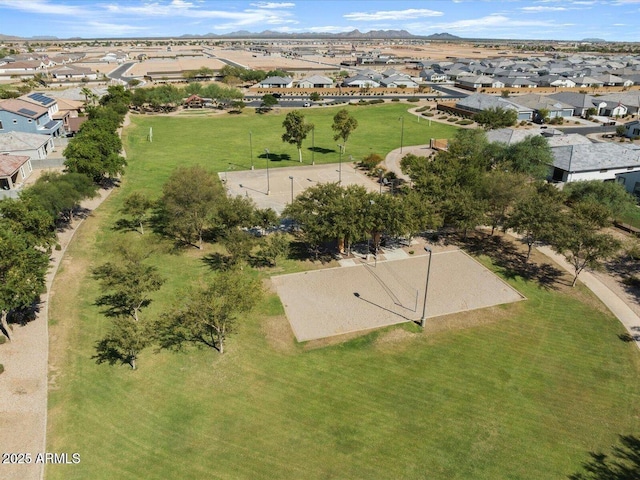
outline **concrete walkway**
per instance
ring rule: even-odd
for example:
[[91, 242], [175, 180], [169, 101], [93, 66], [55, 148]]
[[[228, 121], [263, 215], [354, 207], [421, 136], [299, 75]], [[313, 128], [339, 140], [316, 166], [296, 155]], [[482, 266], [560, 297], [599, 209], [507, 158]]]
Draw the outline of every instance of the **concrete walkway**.
[[[635, 345], [640, 349], [640, 319], [622, 299], [593, 275], [589, 272], [585, 270], [579, 275], [578, 280], [588, 287], [609, 309], [619, 320], [627, 330], [629, 334], [634, 340]], [[563, 256], [557, 253], [547, 246], [536, 248], [542, 253], [550, 258], [567, 271], [573, 275], [575, 270], [571, 264], [569, 264]]]

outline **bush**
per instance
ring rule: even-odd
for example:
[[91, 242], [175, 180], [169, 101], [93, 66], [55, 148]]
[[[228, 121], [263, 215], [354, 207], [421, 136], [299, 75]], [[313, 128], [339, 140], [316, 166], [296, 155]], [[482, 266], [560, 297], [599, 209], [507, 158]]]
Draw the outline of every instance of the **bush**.
[[399, 102], [400, 99], [398, 98], [394, 98], [390, 101], [395, 102]]
[[377, 167], [384, 159], [378, 154], [372, 153], [360, 161], [360, 166], [366, 170], [371, 171]]
[[3, 336], [0, 336], [0, 345], [6, 343], [7, 340], [5, 336], [1, 335]]
[[425, 112], [427, 113], [422, 113], [423, 116], [428, 117], [433, 117], [434, 115], [434, 114], [430, 112]]
[[1, 363], [0, 365], [0, 373], [1, 375], [4, 371], [4, 367]]
[[529, 123], [527, 121], [523, 120], [520, 122], [520, 126], [525, 126]]
[[452, 117], [447, 118], [447, 121], [450, 122], [455, 122], [457, 121], [457, 117], [454, 116]]
[[62, 249], [61, 245], [58, 242], [55, 246], [55, 250], [57, 251], [61, 251]]
[[411, 103], [417, 102], [421, 99], [417, 98], [412, 98], [414, 97], [406, 99], [407, 102], [413, 102]]
[[461, 119], [456, 122], [456, 124], [461, 125], [469, 125], [475, 123], [471, 120], [467, 119]]

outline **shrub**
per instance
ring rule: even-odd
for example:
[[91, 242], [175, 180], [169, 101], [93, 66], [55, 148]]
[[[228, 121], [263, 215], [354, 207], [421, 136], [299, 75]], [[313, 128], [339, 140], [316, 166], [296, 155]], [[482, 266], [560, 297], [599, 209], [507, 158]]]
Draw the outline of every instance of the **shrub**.
[[384, 159], [378, 154], [372, 153], [360, 161], [360, 166], [366, 170], [371, 171], [375, 169]]
[[471, 120], [467, 119], [461, 119], [456, 122], [456, 124], [461, 125], [469, 125], [475, 123]]
[[446, 121], [451, 122], [455, 122], [457, 121], [457, 117], [450, 117], [446, 119], [448, 120]]
[[0, 345], [6, 343], [7, 340], [6, 337], [2, 336], [0, 336]]
[[421, 99], [417, 98], [415, 98], [411, 97], [413, 98], [409, 98], [405, 101], [410, 102], [417, 102]]
[[4, 371], [4, 367], [1, 363], [0, 365], [0, 373], [1, 375]]
[[434, 115], [434, 114], [430, 112], [425, 112], [427, 113], [422, 113], [423, 116], [428, 117], [433, 117]]
[[62, 248], [60, 244], [58, 242], [55, 246], [55, 250], [57, 251], [61, 251]]
[[399, 102], [399, 98], [394, 98], [390, 101], [395, 102]]

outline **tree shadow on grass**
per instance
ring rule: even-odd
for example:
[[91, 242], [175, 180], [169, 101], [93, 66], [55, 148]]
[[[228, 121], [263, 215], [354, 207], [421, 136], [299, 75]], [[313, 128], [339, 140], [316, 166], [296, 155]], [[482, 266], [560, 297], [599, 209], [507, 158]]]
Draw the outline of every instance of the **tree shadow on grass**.
[[289, 250], [288, 258], [294, 260], [303, 261], [307, 260], [314, 261], [319, 261], [324, 264], [330, 262], [335, 257], [331, 254], [332, 250], [323, 245], [315, 248], [311, 247], [304, 242], [299, 240], [291, 242]]
[[610, 455], [599, 452], [589, 452], [590, 460], [582, 464], [583, 472], [575, 473], [569, 476], [569, 480], [630, 480], [640, 478], [640, 439], [632, 434], [631, 435], [619, 436], [619, 445], [612, 446], [612, 451]]
[[627, 332], [618, 335], [618, 337], [621, 341], [626, 342], [635, 342], [640, 341], [640, 327], [636, 326], [630, 328], [634, 332], [632, 333], [631, 334]]
[[530, 281], [534, 281], [546, 289], [557, 289], [564, 275], [563, 271], [549, 264], [543, 263], [534, 263], [531, 259], [526, 263], [526, 253], [520, 249], [512, 241], [506, 240], [502, 237], [497, 235], [493, 236], [477, 232], [472, 235], [468, 235], [466, 239], [459, 236], [455, 237], [454, 242], [460, 245], [472, 255], [484, 254], [490, 257], [495, 264], [503, 269], [503, 275], [510, 280], [520, 277]]
[[338, 150], [334, 149], [329, 149], [321, 147], [316, 147], [318, 146], [314, 147], [309, 147], [308, 150], [316, 153], [323, 154], [335, 153]]
[[227, 271], [232, 269], [235, 265], [232, 256], [219, 253], [212, 253], [201, 258], [203, 262], [212, 269], [216, 271]]
[[125, 233], [130, 232], [139, 232], [139, 227], [138, 223], [132, 220], [121, 218], [116, 221], [112, 228], [112, 230]]
[[273, 162], [290, 161], [292, 157], [288, 154], [284, 153], [276, 153], [270, 152], [268, 156], [265, 152], [257, 157]]
[[639, 271], [640, 261], [631, 257], [628, 255], [624, 255], [613, 259], [606, 263], [605, 267], [607, 271], [611, 272], [622, 279], [622, 285], [625, 291], [637, 301], [640, 301], [640, 278]]

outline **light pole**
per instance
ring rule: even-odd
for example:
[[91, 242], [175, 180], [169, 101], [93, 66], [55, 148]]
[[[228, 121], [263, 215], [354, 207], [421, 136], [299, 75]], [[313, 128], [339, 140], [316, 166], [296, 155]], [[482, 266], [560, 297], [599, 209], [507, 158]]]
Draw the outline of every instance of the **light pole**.
[[401, 131], [400, 148], [400, 152], [402, 155], [403, 147], [403, 142], [404, 124], [404, 117], [402, 116], [398, 118], [401, 122]]
[[270, 195], [270, 188], [269, 169], [269, 162], [270, 158], [269, 157], [269, 153], [270, 153], [268, 149], [265, 149], [265, 152], [267, 156], [266, 170], [267, 176], [267, 190], [266, 194], [269, 195]]
[[423, 308], [422, 315], [420, 322], [421, 326], [424, 330], [426, 322], [426, 308], [428, 288], [429, 282], [431, 263], [432, 251], [430, 247], [426, 246], [423, 248], [428, 252], [429, 256], [425, 287], [424, 298]]
[[315, 165], [314, 157], [315, 149], [315, 126], [313, 126], [312, 129], [312, 165]]
[[341, 174], [342, 156], [342, 149], [343, 145], [339, 144], [337, 145], [339, 148], [339, 183], [341, 186]]
[[291, 182], [291, 203], [293, 203], [294, 199], [293, 182], [294, 178], [293, 176], [289, 176], [289, 178]]
[[253, 132], [249, 131], [250, 153], [251, 167], [251, 170], [254, 170], [253, 158], [252, 151], [252, 133]]

